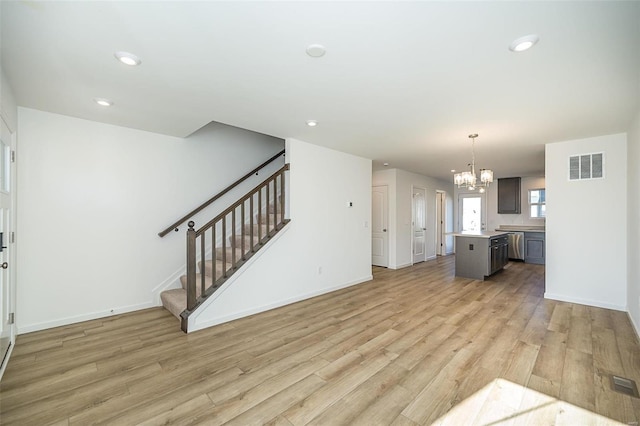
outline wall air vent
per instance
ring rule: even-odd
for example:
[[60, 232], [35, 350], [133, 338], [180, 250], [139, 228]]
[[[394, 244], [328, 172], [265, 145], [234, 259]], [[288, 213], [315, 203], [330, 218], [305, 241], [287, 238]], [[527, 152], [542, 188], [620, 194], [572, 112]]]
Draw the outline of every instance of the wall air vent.
[[604, 152], [597, 153], [574, 155], [569, 157], [569, 180], [583, 180], [604, 178]]

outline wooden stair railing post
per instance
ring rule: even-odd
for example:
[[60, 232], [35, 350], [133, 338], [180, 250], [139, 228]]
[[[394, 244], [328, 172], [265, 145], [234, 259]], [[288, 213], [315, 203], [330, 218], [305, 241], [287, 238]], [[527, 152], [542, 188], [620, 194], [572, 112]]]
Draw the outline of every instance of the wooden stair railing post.
[[280, 219], [279, 223], [281, 224], [284, 222], [285, 200], [285, 179], [284, 170], [280, 176], [280, 185], [281, 183], [280, 200], [281, 206], [280, 213]]
[[[187, 233], [187, 272], [187, 290], [186, 288], [187, 296], [187, 311], [190, 311], [195, 308], [196, 304], [196, 232], [194, 228], [195, 224], [193, 221], [189, 221]], [[184, 332], [187, 332], [187, 324], [188, 316], [182, 316], [181, 321], [181, 327]]]

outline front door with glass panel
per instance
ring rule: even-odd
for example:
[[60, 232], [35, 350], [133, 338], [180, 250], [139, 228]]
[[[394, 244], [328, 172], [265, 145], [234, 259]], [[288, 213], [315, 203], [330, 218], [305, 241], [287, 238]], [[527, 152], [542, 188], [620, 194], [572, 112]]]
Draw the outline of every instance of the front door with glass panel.
[[459, 206], [458, 210], [459, 216], [459, 227], [460, 231], [479, 232], [486, 229], [485, 208], [485, 194], [475, 193], [477, 194], [459, 194]]

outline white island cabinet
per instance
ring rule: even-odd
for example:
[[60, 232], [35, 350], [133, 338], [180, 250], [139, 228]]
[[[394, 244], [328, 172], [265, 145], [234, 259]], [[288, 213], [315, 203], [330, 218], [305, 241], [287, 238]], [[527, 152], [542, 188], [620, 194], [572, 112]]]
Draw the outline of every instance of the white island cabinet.
[[502, 269], [508, 262], [508, 240], [507, 233], [498, 231], [494, 232], [484, 231], [479, 233], [462, 232], [454, 234], [455, 238], [455, 275], [462, 277], [482, 280]]

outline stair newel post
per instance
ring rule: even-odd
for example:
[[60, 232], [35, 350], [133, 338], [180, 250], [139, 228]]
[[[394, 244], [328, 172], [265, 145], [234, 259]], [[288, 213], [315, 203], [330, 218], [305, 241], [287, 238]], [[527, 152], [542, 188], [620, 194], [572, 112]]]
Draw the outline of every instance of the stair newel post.
[[187, 286], [186, 290], [187, 294], [187, 310], [181, 314], [181, 327], [182, 331], [187, 332], [187, 327], [188, 315], [186, 311], [191, 311], [196, 306], [196, 232], [194, 228], [195, 224], [192, 220], [188, 222], [187, 239], [187, 256], [186, 263]]

